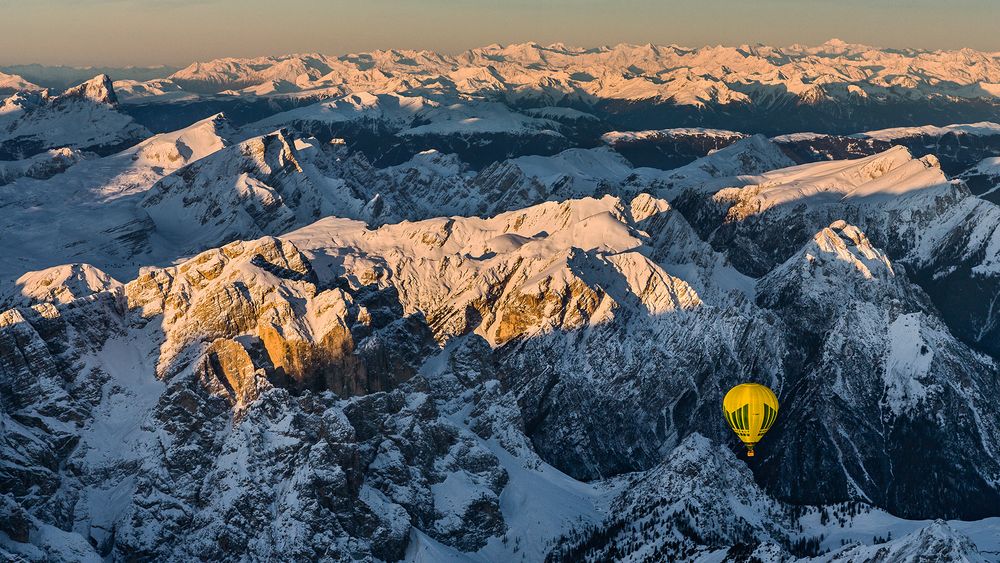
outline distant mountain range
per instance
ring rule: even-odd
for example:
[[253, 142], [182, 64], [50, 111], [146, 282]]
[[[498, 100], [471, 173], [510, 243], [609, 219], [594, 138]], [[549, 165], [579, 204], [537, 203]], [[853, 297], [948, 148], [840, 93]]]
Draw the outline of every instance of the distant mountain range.
[[[180, 67], [161, 66], [143, 67], [130, 66], [122, 67], [90, 66], [83, 67], [42, 65], [38, 64], [19, 64], [15, 65], [0, 65], [0, 73], [6, 73], [12, 75], [17, 75], [41, 88], [49, 88], [57, 90], [62, 90], [71, 87], [96, 75], [105, 74], [113, 76], [119, 80], [127, 80], [146, 81], [165, 77], [177, 71]], [[0, 81], [0, 89], [5, 88]]]
[[827, 101], [858, 104], [865, 100], [915, 99], [936, 96], [968, 99], [989, 98], [1000, 94], [1000, 55], [969, 50], [949, 51], [888, 50], [832, 40], [817, 47], [719, 46], [694, 49], [671, 45], [620, 45], [590, 49], [531, 43], [476, 48], [455, 56], [425, 51], [394, 50], [338, 56], [311, 54], [249, 59], [227, 58], [192, 64], [164, 77], [191, 92], [205, 93], [236, 92], [255, 95], [271, 95], [323, 90], [340, 92], [415, 93], [500, 94], [510, 101], [576, 102], [590, 104], [600, 100], [669, 101], [677, 105], [777, 104], [787, 99], [810, 106]]
[[[206, 105], [203, 117], [239, 106], [232, 98], [284, 99], [285, 109], [294, 100], [315, 100], [362, 92], [435, 98], [480, 97], [521, 107], [558, 106], [580, 109], [607, 119], [615, 128], [642, 129], [684, 126], [708, 126], [774, 135], [808, 130], [829, 133], [845, 133], [903, 125], [938, 125], [989, 120], [998, 112], [996, 98], [1000, 91], [1000, 54], [970, 50], [942, 51], [884, 49], [832, 40], [816, 47], [722, 46], [695, 48], [653, 44], [587, 48], [530, 43], [488, 46], [453, 55], [424, 51], [393, 50], [335, 56], [312, 54], [254, 58], [226, 58], [192, 64], [183, 68], [74, 69], [33, 65], [0, 67], [1, 71], [15, 76], [0, 77], [0, 90], [31, 84], [60, 89], [99, 73], [112, 75], [122, 102], [144, 105], [183, 100]], [[182, 125], [178, 121], [153, 129], [172, 130]]]

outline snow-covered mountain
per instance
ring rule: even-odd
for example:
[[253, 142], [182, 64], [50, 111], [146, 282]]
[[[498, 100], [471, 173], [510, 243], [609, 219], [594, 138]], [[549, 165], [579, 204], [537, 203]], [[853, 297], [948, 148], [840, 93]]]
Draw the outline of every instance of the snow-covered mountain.
[[108, 154], [132, 145], [148, 136], [149, 132], [130, 117], [118, 111], [118, 102], [110, 77], [101, 75], [51, 98], [46, 92], [28, 94], [20, 92], [0, 102], [0, 159], [11, 160], [26, 158], [48, 150], [67, 147], [104, 154]]
[[[151, 218], [138, 207], [144, 195], [158, 180], [205, 156], [228, 145], [236, 133], [220, 114], [179, 131], [153, 136], [125, 151], [102, 158], [81, 159], [78, 152], [67, 149], [42, 154], [26, 161], [0, 162], [0, 171], [12, 170], [14, 181], [0, 186], [0, 198], [5, 212], [0, 217], [5, 242], [4, 259], [0, 264], [0, 304], [11, 295], [12, 283], [24, 273], [71, 263], [91, 263], [123, 279], [130, 279], [142, 264], [155, 264], [174, 259], [181, 254], [153, 231]], [[61, 163], [74, 165], [54, 171], [53, 166]]]
[[540, 203], [594, 195], [614, 194], [631, 198], [643, 191], [656, 190], [665, 193], [714, 178], [751, 174], [793, 163], [759, 135], [671, 172], [633, 167], [623, 157], [607, 147], [567, 150], [550, 156], [530, 155], [494, 162], [477, 172], [455, 155], [426, 150], [399, 164], [377, 169], [362, 150], [352, 150], [349, 142], [325, 142], [298, 134], [291, 127], [244, 139], [259, 129], [256, 124], [237, 132], [224, 116], [214, 116], [179, 131], [156, 135], [117, 155], [85, 161], [50, 179], [35, 181], [24, 178], [1, 189], [13, 209], [3, 220], [16, 243], [9, 251], [9, 260], [0, 270], [0, 280], [8, 284], [25, 272], [83, 260], [126, 280], [144, 265], [165, 265], [178, 258], [235, 240], [283, 233], [330, 215], [361, 220], [373, 225], [448, 215], [491, 215]]
[[8, 94], [20, 91], [35, 90], [41, 90], [41, 87], [28, 81], [19, 75], [0, 72], [0, 93]]
[[[873, 49], [834, 41], [818, 47], [660, 47], [489, 46], [456, 56], [407, 51], [230, 59], [199, 63], [155, 80], [97, 78], [61, 93], [24, 88], [0, 103], [0, 479], [0, 557], [17, 561], [245, 560], [358, 561], [1000, 561], [1000, 315], [1000, 182], [996, 53]], [[778, 421], [749, 460], [717, 411], [725, 390], [747, 379], [769, 385], [782, 403]], [[777, 117], [782, 131], [801, 121], [822, 126], [770, 137], [745, 124]], [[184, 126], [154, 135], [138, 123], [150, 118]], [[929, 107], [950, 126], [912, 123]]]
[[85, 158], [84, 152], [75, 149], [67, 148], [52, 149], [22, 160], [8, 161], [0, 161], [0, 185], [11, 183], [18, 178], [25, 177], [37, 179], [47, 179], [63, 172], [67, 169]]

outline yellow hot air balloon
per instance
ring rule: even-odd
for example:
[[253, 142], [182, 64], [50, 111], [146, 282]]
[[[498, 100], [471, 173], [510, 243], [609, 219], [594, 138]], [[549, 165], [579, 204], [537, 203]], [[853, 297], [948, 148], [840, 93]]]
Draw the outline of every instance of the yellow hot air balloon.
[[754, 383], [745, 383], [733, 387], [725, 396], [723, 402], [723, 410], [725, 418], [732, 429], [746, 446], [748, 457], [754, 457], [754, 447], [775, 422], [778, 410], [778, 401], [773, 392], [766, 386]]

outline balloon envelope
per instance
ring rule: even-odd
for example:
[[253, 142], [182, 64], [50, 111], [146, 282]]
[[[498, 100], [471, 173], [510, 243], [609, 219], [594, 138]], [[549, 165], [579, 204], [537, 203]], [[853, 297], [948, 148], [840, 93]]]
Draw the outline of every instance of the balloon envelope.
[[723, 401], [723, 410], [725, 418], [730, 427], [747, 447], [749, 458], [754, 455], [754, 447], [775, 422], [778, 410], [778, 401], [773, 392], [766, 386], [753, 383], [745, 383], [736, 386], [729, 390]]

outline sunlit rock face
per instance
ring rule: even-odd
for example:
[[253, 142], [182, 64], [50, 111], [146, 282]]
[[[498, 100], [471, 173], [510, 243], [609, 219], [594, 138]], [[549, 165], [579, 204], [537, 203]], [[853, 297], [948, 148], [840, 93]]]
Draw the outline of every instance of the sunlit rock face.
[[137, 313], [136, 323], [156, 322], [163, 335], [157, 367], [160, 377], [166, 377], [183, 368], [193, 355], [203, 355], [202, 373], [212, 376], [230, 392], [235, 403], [244, 404], [254, 401], [258, 378], [295, 389], [330, 390], [340, 395], [356, 395], [389, 390], [412, 375], [423, 357], [435, 346], [431, 333], [421, 316], [405, 316], [391, 292], [322, 286], [307, 259], [292, 244], [278, 239], [264, 239], [252, 242], [238, 242], [202, 254], [176, 268], [148, 272], [123, 288], [128, 307]]

